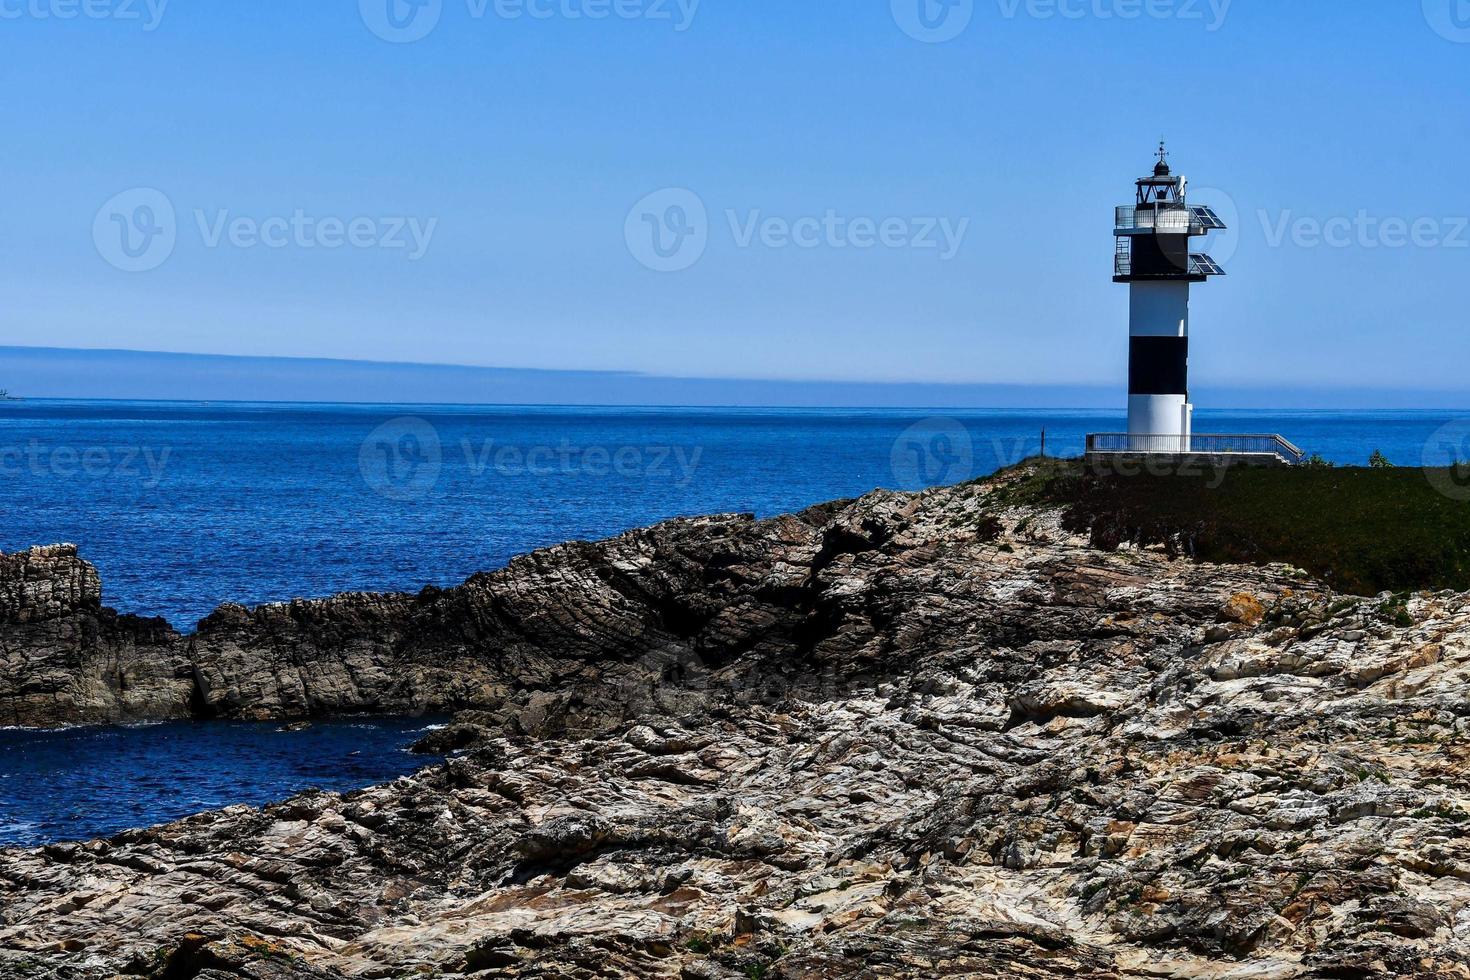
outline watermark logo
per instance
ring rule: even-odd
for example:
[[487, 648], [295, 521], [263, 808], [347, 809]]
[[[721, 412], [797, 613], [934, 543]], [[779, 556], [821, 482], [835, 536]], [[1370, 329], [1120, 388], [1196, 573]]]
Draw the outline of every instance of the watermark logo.
[[33, 438], [24, 445], [0, 445], [0, 477], [10, 478], [28, 476], [40, 478], [69, 479], [77, 478], [94, 479], [137, 480], [144, 489], [154, 490], [162, 483], [173, 447], [165, 446], [158, 449], [148, 446], [96, 446], [46, 445]]
[[439, 434], [432, 424], [419, 417], [401, 417], [385, 423], [374, 430], [362, 443], [359, 452], [359, 469], [365, 484], [375, 493], [394, 501], [414, 501], [426, 496], [437, 484], [443, 467], [443, 453]]
[[108, 20], [127, 23], [139, 23], [145, 32], [155, 31], [162, 22], [170, 0], [0, 0], [0, 21], [36, 20], [70, 21], [80, 19], [96, 21]]
[[923, 420], [907, 428], [893, 444], [890, 460], [891, 471], [899, 488], [913, 491], [965, 481], [973, 475], [975, 464], [973, 439], [968, 429], [955, 419], [936, 417]]
[[867, 250], [878, 248], [889, 250], [933, 250], [941, 261], [952, 260], [962, 248], [970, 223], [969, 218], [887, 216], [880, 218], [844, 215], [831, 208], [822, 214], [793, 217], [767, 216], [759, 208], [742, 213], [730, 208], [725, 215], [735, 245], [742, 250], [758, 246], [774, 250], [793, 248], [807, 250], [821, 248]]
[[1003, 18], [1012, 20], [1023, 14], [1034, 21], [1059, 19], [1076, 21], [1085, 19], [1134, 21], [1144, 19], [1159, 20], [1196, 21], [1204, 23], [1206, 31], [1214, 33], [1223, 27], [1233, 0], [997, 0]]
[[[503, 21], [572, 21], [635, 20], [670, 23], [676, 33], [687, 32], [692, 26], [701, 0], [464, 0], [465, 14], [472, 23], [492, 18]], [[364, 23], [373, 34], [390, 43], [407, 44], [423, 40], [438, 27], [444, 12], [444, 0], [359, 0], [360, 13]]]
[[1188, 200], [1191, 205], [1201, 205], [1211, 208], [1226, 228], [1214, 230], [1197, 242], [1197, 249], [1207, 254], [1220, 266], [1227, 266], [1238, 250], [1241, 237], [1240, 212], [1233, 198], [1226, 192], [1216, 187], [1197, 187], [1191, 184], [1188, 188]]
[[[315, 216], [299, 208], [290, 213], [261, 218], [234, 214], [228, 209], [193, 209], [191, 225], [204, 249], [319, 249], [329, 251], [340, 249], [398, 251], [411, 263], [426, 255], [438, 227], [438, 219], [409, 216]], [[160, 190], [138, 187], [116, 196], [103, 205], [94, 218], [93, 239], [99, 253], [110, 265], [127, 272], [146, 272], [160, 267], [174, 254], [182, 231], [173, 203]]]
[[[1408, 249], [1470, 249], [1470, 215], [1401, 215], [1376, 213], [1362, 208], [1353, 213], [1318, 215], [1303, 214], [1291, 209], [1273, 210], [1259, 207], [1254, 213], [1266, 248], [1395, 250]], [[1227, 227], [1213, 231], [1196, 246], [1224, 267], [1236, 254], [1245, 235], [1237, 206], [1229, 194], [1219, 188], [1190, 186], [1188, 194], [1191, 205], [1209, 205]], [[1254, 229], [1248, 234], [1254, 239]]]
[[346, 219], [333, 216], [317, 217], [297, 208], [292, 214], [260, 218], [232, 214], [227, 208], [210, 211], [196, 209], [192, 215], [203, 245], [209, 249], [228, 247], [244, 250], [263, 248], [276, 250], [288, 248], [336, 250], [340, 249], [402, 251], [409, 262], [417, 262], [427, 253], [438, 226], [438, 218], [421, 219], [413, 216], [356, 216]]
[[950, 41], [960, 36], [970, 25], [974, 12], [974, 0], [891, 0], [891, 10], [893, 18], [903, 32], [912, 38], [923, 43], [936, 44]]
[[1450, 422], [1438, 429], [1423, 446], [1422, 463], [1429, 483], [1442, 495], [1454, 501], [1470, 502], [1470, 419], [1461, 419]]
[[543, 444], [526, 447], [513, 444], [498, 444], [491, 438], [477, 444], [465, 438], [460, 444], [466, 471], [471, 478], [480, 478], [489, 473], [503, 478], [573, 476], [661, 479], [671, 479], [682, 489], [693, 481], [703, 455], [702, 446], [660, 445], [578, 446], [565, 439], [556, 446]]
[[359, 0], [360, 13], [364, 23], [371, 32], [383, 40], [394, 44], [405, 44], [420, 41], [434, 31], [442, 16], [443, 0]]
[[445, 446], [436, 427], [421, 417], [394, 418], [375, 429], [359, 446], [358, 467], [367, 488], [385, 498], [398, 501], [421, 500], [438, 486], [448, 464], [457, 479], [482, 480], [492, 477], [509, 480], [567, 478], [667, 480], [682, 488], [691, 485], [702, 462], [703, 446], [661, 445], [576, 445], [564, 438], [559, 444], [522, 445], [464, 438], [450, 448]]
[[[1103, 21], [1170, 20], [1201, 23], [1207, 32], [1217, 32], [1224, 26], [1233, 0], [995, 0], [1001, 20], [1012, 21], [1022, 18], [1038, 21], [1078, 21], [1087, 19]], [[954, 40], [968, 29], [975, 15], [975, 0], [891, 0], [892, 17], [904, 33], [921, 42], [935, 44]], [[1452, 0], [1467, 4], [1470, 0]]]
[[[931, 251], [942, 261], [952, 260], [962, 248], [971, 223], [969, 218], [847, 215], [830, 208], [819, 214], [788, 216], [767, 214], [760, 209], [730, 209], [723, 211], [724, 223], [719, 227], [736, 249], [801, 250], [823, 249], [864, 251], [873, 249]], [[625, 241], [632, 256], [646, 267], [661, 272], [678, 272], [692, 267], [704, 254], [714, 231], [703, 199], [689, 189], [669, 188], [645, 197], [629, 211], [624, 228]]]
[[1268, 247], [1278, 248], [1289, 242], [1294, 247], [1308, 249], [1323, 247], [1335, 249], [1461, 249], [1470, 248], [1470, 216], [1416, 216], [1378, 215], [1361, 208], [1353, 216], [1339, 215], [1324, 218], [1298, 214], [1288, 209], [1277, 213], [1261, 210], [1258, 215]]
[[1435, 32], [1447, 40], [1457, 43], [1470, 43], [1470, 0], [1422, 0], [1423, 11], [1426, 21]]
[[543, 21], [557, 19], [576, 21], [584, 20], [597, 21], [613, 18], [626, 21], [669, 22], [676, 33], [683, 33], [691, 29], [701, 0], [467, 0], [470, 17], [478, 21], [491, 14], [501, 20], [529, 19]]
[[153, 188], [134, 188], [114, 196], [98, 210], [93, 223], [93, 240], [100, 256], [114, 267], [126, 272], [145, 272], [158, 268], [173, 254], [177, 241], [177, 221], [174, 206], [165, 194]]
[[707, 248], [709, 236], [709, 221], [704, 201], [692, 191], [681, 188], [667, 188], [650, 194], [635, 204], [627, 215], [624, 232], [626, 245], [635, 259], [650, 270], [666, 273], [686, 270], [698, 262]]

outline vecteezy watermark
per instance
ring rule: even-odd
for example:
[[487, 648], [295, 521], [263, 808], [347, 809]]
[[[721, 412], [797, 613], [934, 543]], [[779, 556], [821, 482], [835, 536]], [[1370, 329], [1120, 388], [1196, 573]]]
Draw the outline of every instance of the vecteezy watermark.
[[1448, 423], [1438, 429], [1425, 443], [1422, 454], [1422, 463], [1427, 479], [1438, 492], [1452, 500], [1470, 503], [1470, 419], [1460, 419]]
[[704, 203], [697, 194], [685, 188], [667, 188], [648, 195], [635, 204], [626, 217], [624, 230], [625, 242], [630, 253], [644, 266], [657, 272], [677, 272], [691, 267], [703, 256], [709, 241], [709, 219]]
[[489, 439], [477, 443], [462, 439], [460, 446], [465, 458], [467, 471], [473, 479], [489, 474], [504, 477], [532, 476], [540, 477], [584, 475], [593, 477], [654, 478], [671, 478], [678, 487], [685, 487], [692, 481], [703, 455], [703, 447], [664, 445], [578, 446], [565, 439], [557, 445], [520, 446], [513, 444], [499, 444]]
[[443, 14], [443, 0], [359, 0], [360, 16], [369, 30], [383, 40], [395, 43], [412, 43], [427, 37], [437, 26]]
[[[846, 215], [832, 208], [818, 214], [795, 216], [767, 215], [760, 209], [726, 209], [723, 215], [731, 243], [738, 249], [762, 248], [772, 250], [796, 249], [869, 250], [874, 249], [934, 251], [942, 262], [953, 259], [962, 248], [971, 220], [967, 218]], [[643, 197], [627, 214], [624, 225], [625, 242], [631, 255], [646, 267], [660, 273], [687, 270], [701, 259], [709, 244], [712, 232], [707, 206], [697, 193], [684, 188], [668, 188]]]
[[297, 208], [290, 216], [272, 216], [261, 219], [249, 216], [232, 216], [229, 210], [195, 210], [194, 215], [198, 231], [205, 247], [213, 249], [225, 246], [241, 249], [265, 248], [272, 249], [294, 248], [335, 250], [340, 248], [403, 250], [408, 261], [418, 261], [426, 254], [438, 225], [438, 218], [421, 219], [413, 216], [395, 216], [381, 217], [359, 216], [346, 219], [332, 216], [317, 217]]
[[[535, 478], [568, 477], [668, 479], [680, 488], [692, 483], [703, 456], [703, 446], [656, 445], [582, 446], [565, 439], [556, 445], [540, 444], [530, 446], [486, 440], [461, 439], [456, 447], [461, 458], [453, 460], [463, 477], [472, 481], [488, 478]], [[365, 438], [359, 450], [359, 470], [368, 488], [392, 500], [407, 501], [422, 499], [439, 484], [446, 466], [446, 451], [436, 427], [421, 417], [401, 417], [382, 424]]]
[[1159, 477], [1208, 478], [1203, 487], [1211, 491], [1220, 488], [1233, 468], [1227, 458], [1203, 453], [1162, 453], [1141, 452], [1089, 455], [1085, 463], [1092, 474], [1106, 478], [1133, 478], [1142, 476]]
[[921, 42], [935, 44], [947, 42], [960, 36], [968, 27], [974, 15], [974, 0], [890, 0], [892, 16], [900, 28], [911, 37]]
[[[533, 20], [599, 21], [608, 20], [667, 22], [675, 32], [683, 33], [692, 27], [701, 0], [463, 0], [464, 12], [468, 20], [476, 22], [492, 18], [505, 21]], [[422, 40], [434, 32], [444, 18], [446, 0], [358, 0], [362, 21], [375, 36], [392, 43], [405, 44]]]
[[[401, 251], [408, 261], [418, 261], [427, 253], [438, 226], [438, 219], [409, 216], [317, 216], [298, 208], [289, 214], [261, 217], [234, 214], [228, 209], [194, 209], [192, 226], [204, 248], [334, 250], [340, 249]], [[92, 230], [94, 243], [100, 255], [113, 266], [125, 272], [145, 272], [158, 268], [173, 255], [180, 237], [180, 224], [174, 205], [168, 196], [155, 188], [134, 188], [114, 196], [97, 211]]]
[[177, 240], [177, 221], [174, 206], [168, 197], [160, 191], [150, 188], [134, 188], [114, 196], [98, 210], [93, 223], [93, 241], [100, 255], [118, 269], [128, 272], [143, 272], [158, 268], [173, 254]]
[[[1009, 21], [1024, 18], [1034, 20], [1169, 20], [1201, 22], [1207, 32], [1215, 32], [1223, 27], [1233, 0], [994, 0], [1001, 19]], [[975, 0], [890, 0], [892, 16], [902, 31], [917, 41], [936, 44], [954, 40], [967, 30], [975, 16]]]
[[1197, 250], [1206, 253], [1220, 266], [1226, 267], [1238, 251], [1242, 233], [1239, 210], [1232, 196], [1220, 188], [1189, 185], [1187, 193], [1189, 204], [1207, 206], [1213, 210], [1225, 228], [1212, 230], [1197, 243]]
[[36, 20], [41, 21], [64, 21], [85, 20], [136, 23], [147, 33], [156, 30], [162, 22], [170, 0], [0, 0], [0, 21]]
[[894, 442], [890, 456], [890, 469], [899, 488], [914, 491], [966, 481], [973, 475], [975, 467], [974, 442], [967, 427], [953, 418], [934, 417], [922, 420], [908, 427]]
[[1470, 0], [1422, 0], [1422, 7], [1425, 19], [1433, 30], [1443, 38], [1458, 43], [1470, 43]]
[[1325, 218], [1297, 215], [1289, 209], [1275, 214], [1262, 209], [1258, 214], [1268, 247], [1277, 248], [1288, 242], [1298, 248], [1324, 247], [1337, 249], [1358, 248], [1370, 249], [1435, 248], [1470, 249], [1470, 216], [1421, 217], [1379, 216], [1361, 208], [1354, 216], [1341, 215]]
[[372, 431], [363, 441], [359, 450], [359, 470], [366, 485], [374, 492], [388, 499], [400, 501], [417, 500], [428, 494], [438, 482], [443, 468], [443, 449], [437, 430], [424, 419], [416, 417], [399, 417], [384, 423]]
[[997, 0], [1002, 16], [1009, 21], [1023, 15], [1036, 20], [1064, 19], [1069, 20], [1162, 20], [1195, 21], [1203, 23], [1206, 31], [1215, 32], [1223, 27], [1233, 0]]
[[[891, 448], [890, 467], [897, 488], [913, 491], [958, 483], [1019, 464], [1024, 461], [1048, 456], [1048, 445], [1054, 455], [1059, 443], [1054, 433], [1049, 443], [1047, 430], [1043, 426], [1030, 433], [986, 433], [982, 437], [956, 418], [932, 417], [913, 423], [895, 440]], [[1076, 440], [1064, 436], [1060, 441], [1063, 451]]]
[[[1470, 216], [1414, 216], [1380, 215], [1361, 208], [1354, 214], [1331, 215], [1326, 217], [1300, 214], [1290, 209], [1277, 211], [1261, 208], [1255, 214], [1265, 246], [1275, 249], [1290, 246], [1305, 249], [1321, 248], [1344, 249], [1459, 249], [1470, 248]], [[1254, 232], [1242, 224], [1239, 209], [1230, 194], [1217, 188], [1189, 186], [1188, 197], [1190, 205], [1207, 205], [1226, 227], [1214, 230], [1192, 247], [1207, 254], [1220, 266], [1228, 266], [1246, 236], [1254, 240]]]
[[758, 209], [740, 213], [732, 209], [724, 212], [736, 246], [745, 249], [757, 244], [768, 249], [798, 248], [803, 249], [896, 249], [937, 250], [940, 261], [952, 260], [962, 247], [970, 222], [970, 218], [924, 217], [849, 217], [829, 208], [820, 216], [783, 217], [765, 215]]
[[47, 445], [33, 439], [23, 445], [0, 446], [0, 477], [38, 477], [102, 479], [106, 478], [137, 479], [145, 489], [155, 489], [161, 482], [172, 451], [171, 447], [132, 447]]

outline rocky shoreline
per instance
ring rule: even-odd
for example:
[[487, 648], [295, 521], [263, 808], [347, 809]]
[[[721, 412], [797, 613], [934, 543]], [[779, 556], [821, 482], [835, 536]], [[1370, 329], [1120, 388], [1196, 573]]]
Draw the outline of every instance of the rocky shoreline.
[[69, 548], [0, 557], [0, 724], [459, 710], [459, 723], [434, 737], [459, 754], [413, 777], [354, 794], [310, 793], [264, 810], [236, 807], [100, 841], [0, 852], [0, 977], [315, 980], [350, 977], [676, 977], [689, 979], [927, 977], [1470, 977], [1470, 745], [1470, 594], [1343, 598], [1287, 566], [1202, 565], [1151, 549], [1098, 550], [1053, 508], [1016, 494], [1017, 473], [918, 495], [880, 493], [762, 522], [743, 515], [693, 519], [535, 553], [453, 589], [218, 610], [192, 635], [102, 609], [96, 573]]

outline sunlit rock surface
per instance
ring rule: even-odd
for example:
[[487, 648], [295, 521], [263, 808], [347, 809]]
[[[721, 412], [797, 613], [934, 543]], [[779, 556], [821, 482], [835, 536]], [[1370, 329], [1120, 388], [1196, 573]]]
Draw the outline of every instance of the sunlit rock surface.
[[[1470, 976], [1470, 856], [1464, 716], [1470, 712], [1470, 597], [1445, 594], [1373, 599], [1335, 597], [1290, 568], [1201, 565], [1151, 552], [1100, 552], [1062, 531], [1057, 514], [1023, 503], [1005, 479], [914, 496], [884, 493], [769, 521], [724, 517], [674, 522], [600, 543], [554, 547], [453, 589], [416, 596], [356, 596], [249, 611], [225, 606], [192, 638], [130, 622], [131, 647], [99, 627], [111, 614], [90, 607], [52, 620], [47, 698], [7, 671], [5, 704], [133, 713], [157, 704], [228, 716], [441, 707], [472, 709], [435, 738], [461, 753], [410, 779], [348, 795], [313, 793], [262, 811], [238, 807], [111, 839], [0, 855], [0, 977], [317, 978], [358, 977], [1283, 977]], [[21, 665], [39, 624], [8, 619], [0, 635], [8, 664]]]

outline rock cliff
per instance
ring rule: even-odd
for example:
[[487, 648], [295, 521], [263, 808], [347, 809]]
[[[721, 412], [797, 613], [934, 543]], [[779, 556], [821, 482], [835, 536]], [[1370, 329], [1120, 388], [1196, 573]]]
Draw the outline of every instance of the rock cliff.
[[29, 552], [13, 555], [0, 554], [0, 624], [15, 625], [51, 620], [71, 615], [100, 605], [101, 585], [95, 569], [78, 558], [75, 547], [69, 544], [47, 547], [34, 547]]
[[1150, 550], [1097, 551], [1053, 510], [1024, 502], [1010, 477], [914, 496], [884, 493], [765, 522], [734, 516], [678, 521], [604, 542], [550, 548], [449, 590], [218, 611], [191, 638], [101, 611], [74, 554], [45, 552], [78, 578], [47, 621], [7, 619], [0, 642], [13, 664], [36, 628], [51, 623], [53, 698], [9, 698], [11, 704], [248, 715], [439, 707], [474, 708], [440, 738], [462, 752], [412, 778], [353, 794], [310, 793], [261, 811], [241, 806], [99, 841], [0, 853], [0, 977], [309, 980], [349, 977], [666, 977], [673, 978], [1470, 976], [1469, 596], [1446, 593], [1364, 599], [1336, 596], [1291, 568], [1196, 564]]

